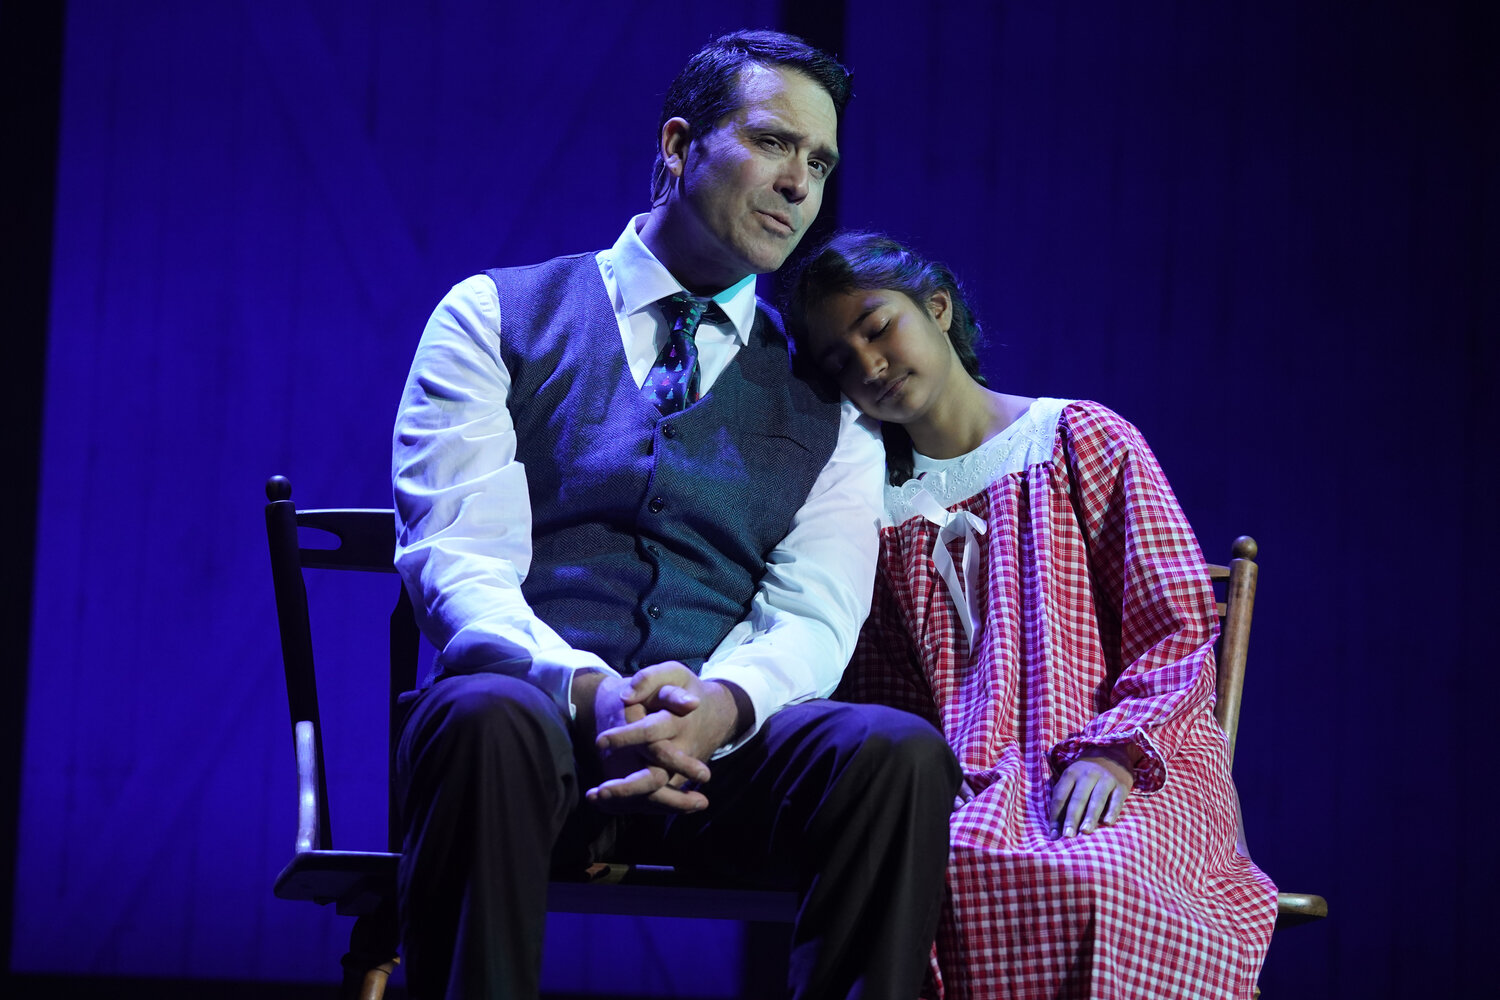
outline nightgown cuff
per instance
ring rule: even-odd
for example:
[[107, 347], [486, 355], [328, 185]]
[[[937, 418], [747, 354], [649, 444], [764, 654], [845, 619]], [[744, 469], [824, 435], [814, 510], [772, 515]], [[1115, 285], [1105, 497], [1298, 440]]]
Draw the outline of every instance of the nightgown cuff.
[[1161, 788], [1167, 777], [1166, 763], [1143, 729], [1128, 730], [1072, 736], [1058, 743], [1049, 753], [1049, 759], [1055, 775], [1060, 773], [1087, 754], [1091, 747], [1130, 746], [1139, 751], [1140, 757], [1132, 769], [1133, 793], [1148, 794]]

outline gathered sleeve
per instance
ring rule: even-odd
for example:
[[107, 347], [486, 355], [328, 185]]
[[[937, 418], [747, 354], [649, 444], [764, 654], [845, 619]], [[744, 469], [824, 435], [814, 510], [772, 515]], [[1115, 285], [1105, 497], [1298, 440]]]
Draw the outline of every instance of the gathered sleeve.
[[1059, 457], [1068, 470], [1070, 499], [1085, 540], [1105, 658], [1112, 679], [1101, 711], [1081, 730], [1056, 743], [1049, 755], [1053, 767], [1059, 771], [1083, 756], [1091, 746], [1129, 745], [1140, 753], [1134, 772], [1137, 791], [1153, 792], [1167, 780], [1167, 766], [1180, 745], [1194, 714], [1212, 704], [1215, 685], [1215, 642], [1219, 631], [1213, 592], [1196, 538], [1149, 446], [1134, 425], [1096, 403], [1076, 403], [1065, 410], [1058, 440]]

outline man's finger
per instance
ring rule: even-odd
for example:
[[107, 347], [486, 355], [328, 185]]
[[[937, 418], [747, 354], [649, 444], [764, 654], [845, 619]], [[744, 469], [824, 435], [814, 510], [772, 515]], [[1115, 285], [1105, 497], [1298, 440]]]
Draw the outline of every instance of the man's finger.
[[668, 779], [667, 773], [662, 769], [654, 767], [645, 767], [626, 775], [607, 780], [586, 792], [586, 797], [589, 801], [598, 803], [613, 800], [637, 797], [643, 798], [666, 786]]
[[693, 781], [702, 782], [709, 780], [710, 774], [708, 766], [700, 759], [684, 749], [678, 741], [681, 730], [675, 718], [668, 713], [661, 712], [640, 722], [607, 730], [596, 738], [596, 746], [602, 754], [617, 753], [628, 749], [652, 764]]
[[683, 687], [673, 684], [668, 684], [659, 689], [654, 700], [655, 705], [676, 715], [683, 716], [697, 709], [701, 704], [700, 698], [694, 693]]
[[596, 739], [596, 746], [602, 751], [627, 747], [643, 746], [651, 743], [674, 739], [681, 734], [681, 724], [678, 717], [668, 712], [658, 711], [647, 715], [637, 721], [605, 730], [599, 733]]
[[678, 813], [686, 813], [697, 812], [707, 808], [708, 800], [705, 794], [695, 789], [678, 789], [667, 786], [651, 794], [647, 799], [654, 811]]
[[617, 815], [640, 814], [682, 814], [696, 812], [706, 809], [709, 801], [703, 793], [696, 791], [686, 791], [664, 788], [648, 796], [635, 796], [597, 801], [596, 805], [601, 811]]
[[700, 811], [708, 806], [708, 797], [693, 787], [672, 787], [663, 780], [663, 774], [656, 768], [647, 768], [624, 777], [607, 781], [585, 793], [587, 800], [603, 811], [616, 814], [649, 812], [656, 813], [686, 813]]
[[710, 777], [710, 771], [706, 763], [684, 750], [674, 742], [665, 740], [649, 744], [641, 749], [642, 754], [652, 763], [687, 780], [700, 783], [708, 781]]
[[697, 678], [684, 664], [677, 661], [666, 661], [643, 668], [629, 678], [623, 697], [625, 704], [639, 704], [650, 699], [665, 685], [691, 685]]

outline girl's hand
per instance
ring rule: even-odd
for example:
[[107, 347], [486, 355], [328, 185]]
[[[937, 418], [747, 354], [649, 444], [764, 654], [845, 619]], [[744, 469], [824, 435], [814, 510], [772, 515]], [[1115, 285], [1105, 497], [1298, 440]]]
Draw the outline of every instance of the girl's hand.
[[1090, 755], [1081, 757], [1065, 770], [1054, 787], [1049, 814], [1049, 839], [1093, 833], [1099, 826], [1112, 824], [1119, 818], [1134, 782], [1131, 766], [1131, 747], [1096, 747]]

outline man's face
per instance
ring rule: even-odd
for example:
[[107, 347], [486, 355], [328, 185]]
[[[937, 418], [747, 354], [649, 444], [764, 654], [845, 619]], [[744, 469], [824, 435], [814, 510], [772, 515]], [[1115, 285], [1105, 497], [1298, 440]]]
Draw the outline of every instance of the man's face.
[[685, 247], [703, 269], [708, 283], [731, 284], [748, 274], [770, 272], [779, 268], [817, 217], [827, 179], [837, 161], [837, 115], [830, 96], [810, 78], [794, 70], [749, 64], [741, 70], [738, 83], [741, 104], [706, 135], [689, 142], [683, 165], [681, 196], [692, 247]]

